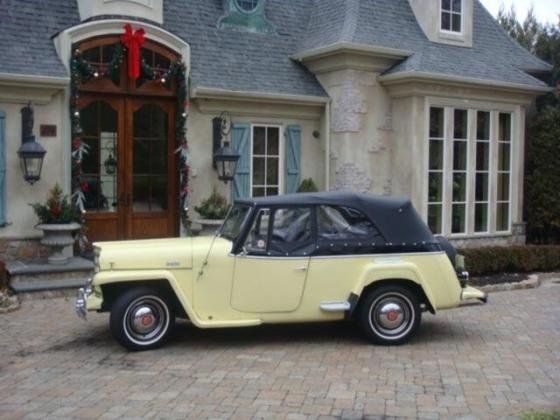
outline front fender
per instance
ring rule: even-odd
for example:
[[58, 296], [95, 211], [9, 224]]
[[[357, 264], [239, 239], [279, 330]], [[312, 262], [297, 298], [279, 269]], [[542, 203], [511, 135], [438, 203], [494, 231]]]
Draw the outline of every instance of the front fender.
[[420, 286], [423, 290], [432, 308], [436, 309], [436, 299], [428, 283], [424, 279], [417, 267], [411, 263], [402, 261], [387, 259], [386, 262], [380, 259], [372, 263], [367, 264], [364, 268], [362, 275], [353, 292], [356, 296], [361, 296], [364, 289], [375, 282], [387, 280], [406, 280], [411, 281]]
[[[167, 270], [158, 270], [124, 271], [103, 271], [96, 274], [93, 281], [93, 286], [96, 288], [103, 285], [127, 282], [142, 281], [167, 280], [190, 320], [194, 325], [199, 327], [202, 325], [201, 321], [197, 316], [194, 311], [191, 304], [192, 298], [186, 294], [184, 289], [180, 286], [178, 281], [174, 274]], [[90, 307], [90, 299], [88, 296], [87, 306], [88, 310], [97, 310], [101, 308], [102, 301], [93, 299], [95, 295], [91, 295], [92, 299]]]

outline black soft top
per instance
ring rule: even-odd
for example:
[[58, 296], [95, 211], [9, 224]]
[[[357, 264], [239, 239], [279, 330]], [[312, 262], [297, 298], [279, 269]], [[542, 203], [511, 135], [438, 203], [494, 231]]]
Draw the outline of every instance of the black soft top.
[[437, 242], [429, 229], [414, 208], [409, 198], [347, 192], [319, 192], [315, 193], [302, 193], [254, 198], [244, 198], [235, 200], [236, 203], [254, 206], [328, 205], [337, 206], [347, 206], [359, 210], [368, 216], [378, 229], [389, 245], [412, 245]]

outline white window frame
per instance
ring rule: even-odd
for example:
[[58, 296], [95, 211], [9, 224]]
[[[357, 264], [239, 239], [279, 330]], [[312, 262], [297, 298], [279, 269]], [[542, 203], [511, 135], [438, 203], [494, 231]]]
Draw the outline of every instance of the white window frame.
[[[251, 123], [250, 140], [250, 196], [253, 197], [253, 169], [254, 157], [253, 148], [254, 128], [278, 128], [279, 132], [279, 174], [278, 190], [279, 195], [284, 194], [285, 182], [284, 176], [285, 170], [284, 171], [285, 161], [285, 149], [284, 128], [281, 124]], [[266, 189], [266, 168], [265, 170], [265, 191]]]
[[[473, 170], [474, 174], [472, 181], [474, 195], [472, 203], [473, 211], [473, 222], [472, 233], [475, 235], [488, 235], [492, 230], [492, 217], [493, 203], [492, 184], [493, 176], [495, 175], [493, 157], [493, 152], [495, 148], [494, 144], [496, 140], [494, 134], [494, 112], [487, 109], [474, 109], [472, 114], [474, 131], [472, 137], [472, 143], [474, 143], [474, 155]], [[486, 201], [476, 201], [476, 175], [479, 173], [488, 173], [488, 197]], [[488, 143], [489, 148], [488, 165], [488, 169], [485, 171], [480, 171], [476, 169], [477, 147], [479, 143]], [[475, 217], [476, 213], [476, 203], [487, 203], [487, 217], [486, 230], [482, 231], [475, 231], [476, 223]], [[478, 139], [478, 128], [477, 124], [478, 118], [478, 112], [487, 112], [489, 115], [489, 136], [488, 140]]]
[[[449, 135], [451, 157], [448, 165], [446, 166], [444, 161], [444, 169], [448, 166], [452, 184], [453, 182], [453, 176], [457, 173], [464, 173], [466, 180], [465, 200], [457, 202], [453, 201], [453, 189], [450, 193], [450, 224], [449, 231], [452, 232], [453, 206], [455, 204], [460, 205], [465, 204], [465, 227], [464, 232], [453, 233], [453, 235], [466, 235], [470, 230], [469, 201], [470, 191], [472, 187], [472, 183], [470, 182], [471, 166], [469, 165], [471, 157], [471, 153], [469, 145], [469, 140], [471, 136], [471, 128], [469, 122], [469, 109], [467, 108], [455, 107], [457, 108], [451, 108], [451, 122], [452, 122]], [[454, 162], [455, 142], [466, 142], [466, 166], [465, 170], [456, 170], [454, 167]], [[464, 111], [466, 114], [467, 122], [466, 139], [455, 139], [455, 111]], [[446, 182], [446, 174], [444, 170], [444, 185]], [[446, 120], [445, 109], [444, 111], [444, 125]], [[444, 153], [444, 159], [446, 159], [446, 155]], [[445, 137], [444, 142], [447, 140]]]
[[[464, 0], [460, 0], [461, 2], [461, 13], [454, 12], [452, 10], [445, 10], [445, 12], [450, 14], [452, 18], [453, 14], [459, 14], [461, 17], [460, 21], [461, 29], [460, 31], [453, 31], [452, 28], [453, 27], [452, 20], [450, 21], [451, 29], [447, 30], [442, 28], [442, 13], [444, 12], [443, 5], [443, 0], [439, 0], [439, 5], [440, 5], [439, 9], [438, 24], [439, 31], [440, 33], [456, 35], [463, 35], [464, 31], [464, 6], [465, 8]], [[452, 9], [452, 4], [453, 0], [450, 0], [450, 4]]]
[[[448, 136], [448, 128], [446, 122], [446, 106], [432, 105], [428, 106], [427, 123], [427, 131], [428, 145], [427, 162], [426, 167], [428, 168], [426, 182], [427, 187], [425, 193], [425, 197], [427, 198], [426, 217], [426, 221], [428, 220], [429, 208], [430, 205], [441, 205], [441, 231], [433, 233], [435, 234], [442, 234], [446, 231], [447, 209], [446, 202], [445, 204], [446, 174], [449, 169], [449, 163], [446, 157], [449, 148], [446, 143], [446, 139]], [[442, 173], [442, 198], [441, 202], [429, 202], [429, 179], [430, 173]], [[443, 137], [430, 137], [430, 112], [431, 108], [441, 108], [443, 112]], [[429, 169], [429, 164], [430, 156], [429, 149], [431, 141], [437, 141], [442, 143], [443, 162], [443, 166], [441, 170], [433, 170]]]
[[[521, 117], [514, 107], [500, 104], [489, 104], [474, 102], [466, 106], [460, 101], [442, 98], [427, 98], [425, 112], [425, 128], [423, 140], [425, 144], [425, 155], [423, 176], [424, 184], [423, 192], [424, 214], [426, 222], [428, 221], [429, 195], [429, 155], [430, 137], [429, 133], [430, 113], [431, 108], [444, 108], [444, 155], [443, 170], [444, 182], [442, 219], [442, 231], [433, 234], [439, 234], [456, 239], [484, 237], [507, 236], [512, 234], [514, 216], [512, 212], [517, 203], [518, 197], [513, 195], [515, 191], [514, 183], [517, 178], [513, 174], [515, 160], [514, 156], [518, 151], [520, 136], [517, 132], [516, 120]], [[468, 135], [467, 144], [468, 154], [467, 212], [466, 233], [451, 234], [453, 153], [452, 149], [453, 143], [453, 117], [455, 109], [467, 110], [468, 120]], [[475, 200], [476, 146], [476, 115], [477, 111], [490, 112], [490, 132], [489, 171], [488, 228], [487, 232], [475, 232], [474, 207]], [[500, 113], [510, 114], [511, 118], [510, 151], [510, 166], [508, 231], [498, 231], [496, 224], [497, 199], [498, 155], [498, 142], [499, 130], [497, 122]]]
[[[495, 232], [502, 234], [506, 234], [512, 231], [513, 187], [513, 153], [514, 149], [513, 145], [514, 141], [514, 121], [515, 115], [513, 112], [503, 111], [498, 111], [497, 114], [498, 122], [498, 126], [496, 138], [496, 157], [497, 161], [496, 166], [496, 188], [497, 190], [497, 185], [498, 175], [501, 173], [509, 173], [508, 198], [508, 229], [504, 231], [497, 230], [497, 219], [496, 221]], [[509, 114], [510, 118], [510, 137], [509, 142], [500, 140], [499, 135], [499, 118], [500, 114]], [[499, 168], [499, 145], [502, 143], [509, 144], [509, 164], [508, 171], [501, 171]], [[502, 200], [498, 200], [497, 191], [496, 192], [496, 196], [494, 210], [497, 217], [498, 204], [506, 202]]]

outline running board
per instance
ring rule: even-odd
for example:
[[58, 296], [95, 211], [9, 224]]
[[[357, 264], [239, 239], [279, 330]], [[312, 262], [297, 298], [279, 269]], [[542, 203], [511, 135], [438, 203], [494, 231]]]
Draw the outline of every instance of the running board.
[[346, 311], [350, 310], [351, 306], [349, 302], [345, 301], [326, 301], [320, 303], [320, 308], [322, 311], [329, 312], [337, 312]]

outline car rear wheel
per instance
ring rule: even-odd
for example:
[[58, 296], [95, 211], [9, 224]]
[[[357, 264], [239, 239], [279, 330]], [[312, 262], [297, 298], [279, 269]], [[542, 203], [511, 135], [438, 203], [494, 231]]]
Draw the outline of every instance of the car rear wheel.
[[147, 350], [161, 346], [164, 342], [174, 323], [174, 311], [168, 300], [160, 291], [150, 288], [137, 288], [128, 291], [121, 295], [112, 306], [110, 316], [110, 328], [113, 335], [120, 344], [131, 350]]
[[371, 341], [378, 344], [393, 345], [401, 344], [407, 341], [416, 331], [420, 325], [421, 317], [421, 309], [417, 297], [412, 291], [405, 287], [388, 285], [377, 288], [369, 292], [360, 306], [358, 320], [362, 330], [366, 337]]

